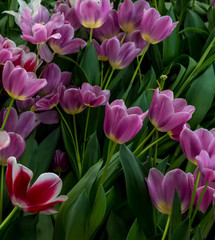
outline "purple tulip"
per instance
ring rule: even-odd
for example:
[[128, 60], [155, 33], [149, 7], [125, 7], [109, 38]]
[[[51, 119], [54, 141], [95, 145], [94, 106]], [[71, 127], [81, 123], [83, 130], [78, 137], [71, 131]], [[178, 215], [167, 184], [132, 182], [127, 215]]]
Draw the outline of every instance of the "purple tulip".
[[39, 122], [45, 124], [51, 124], [49, 125], [56, 124], [59, 122], [59, 116], [57, 112], [58, 111], [52, 110], [48, 110], [50, 111], [47, 111], [35, 113], [36, 115], [37, 120], [41, 121]]
[[98, 1], [90, 0], [77, 0], [74, 6], [75, 11], [78, 18], [82, 25], [87, 28], [97, 28], [103, 25], [103, 24], [107, 18], [112, 9], [113, 5], [114, 4], [111, 4], [109, 0], [103, 0], [96, 2]]
[[67, 89], [65, 87], [64, 90], [62, 92], [60, 99], [60, 104], [64, 111], [68, 114], [77, 114], [82, 112], [86, 107], [86, 105], [84, 105], [80, 89], [75, 87], [72, 87]]
[[115, 36], [120, 32], [120, 28], [119, 26], [117, 14], [116, 10], [113, 9], [108, 16], [106, 20], [102, 26], [93, 30], [93, 37], [99, 41], [102, 42], [106, 39], [109, 39]]
[[144, 114], [142, 111], [139, 107], [132, 107], [128, 109], [126, 107], [123, 100], [116, 100], [110, 104], [106, 104], [105, 112], [104, 127], [104, 131], [107, 137], [113, 141], [122, 144], [130, 140], [131, 139], [139, 132], [148, 113], [148, 111], [147, 110]]
[[169, 135], [175, 137], [175, 133], [180, 129], [182, 129], [182, 127], [187, 121], [191, 119], [192, 115], [195, 110], [195, 106], [187, 105], [186, 99], [179, 98], [173, 99], [173, 92], [169, 90], [167, 90], [159, 92], [159, 91], [158, 87], [154, 92], [153, 97], [149, 111], [149, 118], [151, 122], [154, 126], [156, 128], [160, 131], [163, 132], [168, 132]]
[[125, 0], [124, 2], [119, 4], [118, 17], [119, 24], [122, 30], [127, 33], [131, 33], [137, 30], [139, 30], [142, 17], [144, 8], [145, 9], [149, 9], [150, 7], [149, 3], [147, 1], [143, 0], [139, 0], [133, 3], [131, 0]]
[[7, 147], [10, 143], [10, 138], [9, 134], [5, 131], [1, 131], [0, 134], [0, 150], [1, 150]]
[[51, 169], [56, 173], [60, 173], [64, 172], [68, 170], [69, 166], [68, 160], [65, 152], [63, 152], [60, 150], [56, 150], [55, 152], [53, 161], [51, 165]]
[[[2, 80], [3, 86], [5, 90], [12, 98], [20, 100], [24, 100], [31, 97], [36, 94], [39, 90], [46, 86], [47, 82], [46, 79], [37, 79], [37, 76], [32, 72], [28, 72], [23, 68], [18, 66], [14, 67], [13, 63], [9, 61], [7, 61], [4, 67], [3, 71]], [[13, 80], [16, 79], [16, 81]]]
[[174, 197], [175, 191], [177, 188], [181, 202], [181, 211], [182, 213], [186, 212], [189, 207], [193, 189], [194, 183], [194, 176], [190, 173], [187, 174], [178, 168], [168, 172], [165, 176], [158, 170], [153, 168], [150, 170], [148, 178], [146, 179], [151, 199], [154, 205], [161, 213], [166, 214], [172, 214], [172, 208]]
[[106, 49], [107, 40], [104, 40], [100, 46], [99, 43], [95, 40], [93, 38], [93, 43], [95, 47], [96, 53], [97, 51], [98, 59], [98, 60], [103, 61], [107, 61], [108, 59]]
[[103, 90], [98, 86], [92, 86], [88, 83], [83, 83], [81, 89], [81, 94], [83, 101], [84, 105], [92, 107], [96, 107], [102, 105], [106, 105], [109, 100], [110, 95], [110, 91], [108, 90]]
[[215, 7], [215, 0], [212, 0], [212, 3]]
[[54, 31], [55, 33], [59, 33], [61, 36], [61, 38], [59, 39], [53, 39], [55, 38], [50, 39], [49, 44], [53, 51], [58, 54], [60, 55], [64, 55], [76, 53], [78, 52], [81, 47], [82, 49], [86, 46], [86, 42], [83, 40], [79, 38], [72, 39], [74, 38], [74, 29], [72, 26], [68, 24], [64, 24], [61, 28], [59, 28]]
[[159, 13], [156, 9], [152, 8], [148, 8], [150, 9], [144, 9], [140, 26], [140, 30], [142, 38], [146, 41], [152, 44], [155, 44], [162, 41], [168, 37], [172, 32], [176, 26], [177, 26], [178, 22], [172, 23], [172, 19], [168, 16], [163, 16], [161, 17]]
[[195, 157], [200, 154], [201, 150], [206, 150], [209, 154], [211, 157], [214, 153], [215, 139], [215, 135], [213, 134], [213, 130], [209, 131], [206, 129], [201, 128], [194, 131], [193, 131], [186, 127], [185, 126], [180, 135], [180, 143], [183, 151], [188, 160], [195, 164], [196, 165], [198, 165], [196, 161]]
[[108, 60], [113, 69], [122, 69], [128, 66], [141, 51], [141, 49], [137, 49], [134, 42], [129, 42], [122, 44], [120, 42], [117, 38], [118, 37], [114, 37], [110, 39], [108, 39], [106, 45], [106, 49]]
[[7, 164], [7, 159], [11, 156], [15, 156], [13, 157], [19, 158], [22, 154], [24, 152], [25, 146], [25, 142], [23, 138], [23, 137], [18, 134], [11, 132], [9, 132], [10, 142], [8, 146], [3, 149], [0, 150], [0, 165], [6, 166]]

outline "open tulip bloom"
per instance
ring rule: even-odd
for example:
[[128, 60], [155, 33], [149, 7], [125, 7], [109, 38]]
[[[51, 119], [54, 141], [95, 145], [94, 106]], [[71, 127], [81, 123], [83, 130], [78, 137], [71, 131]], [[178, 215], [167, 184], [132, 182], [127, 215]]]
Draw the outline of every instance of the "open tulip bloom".
[[62, 186], [62, 181], [58, 176], [53, 173], [47, 173], [41, 174], [32, 186], [30, 186], [30, 182], [33, 176], [33, 174], [31, 170], [20, 164], [17, 164], [16, 159], [17, 158], [11, 157], [8, 160], [8, 166], [6, 174], [6, 183], [8, 191], [11, 201], [14, 206], [17, 206], [27, 212], [34, 213], [40, 212], [44, 214], [48, 214], [57, 213], [53, 205], [59, 203], [66, 201], [67, 197], [62, 195], [58, 196], [61, 190]]

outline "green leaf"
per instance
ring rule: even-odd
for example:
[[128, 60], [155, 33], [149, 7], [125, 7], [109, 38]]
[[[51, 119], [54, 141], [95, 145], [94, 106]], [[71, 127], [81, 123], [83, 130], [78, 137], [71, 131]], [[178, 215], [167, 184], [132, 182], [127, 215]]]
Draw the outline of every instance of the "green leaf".
[[200, 226], [198, 226], [196, 231], [195, 232], [194, 236], [193, 236], [192, 240], [203, 240], [202, 233], [201, 235], [201, 230]]
[[39, 214], [39, 220], [37, 224], [37, 240], [52, 240], [53, 232], [53, 225], [52, 221], [51, 216], [46, 215], [42, 214]]
[[88, 78], [91, 85], [99, 85], [100, 75], [99, 63], [98, 58], [93, 42], [91, 42], [85, 49], [84, 54], [81, 61], [80, 66], [82, 67], [86, 74]]
[[176, 229], [171, 236], [170, 240], [190, 240], [190, 228], [189, 219], [187, 219], [179, 225]]
[[144, 234], [143, 230], [139, 227], [137, 219], [135, 219], [135, 220], [129, 231], [128, 235], [126, 239], [127, 240], [145, 240], [147, 239]]
[[176, 188], [175, 190], [174, 199], [173, 201], [172, 212], [170, 226], [170, 232], [173, 233], [177, 227], [181, 224], [182, 220], [181, 213], [181, 204], [179, 194]]
[[37, 150], [37, 152], [33, 160], [35, 162], [36, 166], [36, 171], [34, 171], [34, 173], [33, 180], [34, 180], [41, 174], [47, 171], [49, 168], [53, 159], [54, 153], [60, 134], [60, 129], [59, 127], [56, 129], [45, 138], [40, 144]]
[[89, 168], [95, 164], [100, 158], [100, 148], [99, 143], [98, 141], [96, 132], [90, 136], [88, 141], [87, 144], [84, 157], [82, 171], [82, 175], [83, 175], [87, 172]]
[[68, 207], [65, 215], [63, 225], [64, 223], [66, 235], [65, 240], [85, 240], [89, 239], [88, 236], [88, 222], [90, 205], [88, 197], [85, 191], [78, 197], [78, 198], [75, 203]]
[[83, 191], [85, 189], [88, 194], [91, 190], [93, 183], [94, 183], [102, 164], [102, 161], [100, 161], [97, 163], [88, 170], [88, 171], [79, 181], [71, 190], [68, 194], [68, 200], [62, 204], [60, 208], [58, 213], [54, 230], [53, 240], [65, 239], [65, 235], [64, 228], [62, 224], [62, 220], [63, 216], [65, 217], [67, 213], [67, 209], [79, 196]]
[[97, 229], [99, 225], [100, 225], [104, 218], [106, 210], [106, 196], [103, 187], [101, 187], [100, 190], [99, 194], [97, 199], [95, 199], [92, 210], [90, 214], [89, 223], [89, 236], [93, 235], [93, 234]]
[[189, 104], [194, 105], [196, 109], [189, 123], [190, 123], [191, 126], [196, 127], [204, 118], [211, 106], [215, 93], [215, 83], [214, 78], [215, 76], [212, 64], [207, 70], [192, 83], [187, 93], [186, 98]]
[[0, 19], [0, 26], [1, 26], [0, 30], [0, 34], [4, 35], [5, 30], [8, 19], [8, 16], [4, 16], [4, 17]]
[[153, 210], [151, 200], [148, 193], [147, 187], [145, 181], [146, 173], [143, 172], [143, 168], [140, 163], [135, 157], [132, 153], [125, 145], [121, 145], [120, 150], [120, 159], [125, 177], [127, 194], [128, 199], [128, 203], [130, 207], [139, 221], [140, 225], [143, 229], [144, 232], [147, 237], [152, 235], [155, 229], [153, 215]]

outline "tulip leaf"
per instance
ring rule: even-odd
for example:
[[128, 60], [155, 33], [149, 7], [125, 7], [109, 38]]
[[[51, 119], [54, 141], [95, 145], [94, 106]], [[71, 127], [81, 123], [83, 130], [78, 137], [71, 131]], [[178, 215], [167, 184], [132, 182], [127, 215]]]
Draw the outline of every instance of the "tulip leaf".
[[97, 199], [95, 199], [92, 210], [90, 214], [89, 223], [89, 235], [91, 236], [96, 230], [103, 220], [104, 216], [105, 216], [106, 208], [106, 196], [103, 188], [102, 186], [99, 190], [99, 193]]
[[203, 239], [200, 226], [198, 226], [197, 230], [196, 230], [194, 235], [192, 239], [193, 240], [202, 240]]
[[135, 157], [132, 153], [125, 145], [121, 145], [120, 150], [120, 159], [125, 177], [126, 186], [128, 201], [128, 203], [138, 220], [140, 225], [143, 229], [145, 236], [151, 236], [155, 229], [153, 216], [152, 212], [153, 210], [151, 200], [149, 196], [147, 187], [145, 181], [146, 173], [140, 163]]
[[128, 235], [126, 239], [127, 240], [146, 240], [147, 238], [145, 236], [143, 231], [138, 224], [138, 222], [136, 218], [135, 220], [129, 231]]
[[174, 200], [173, 199], [172, 213], [171, 217], [170, 230], [172, 234], [176, 228], [180, 225], [182, 220], [181, 213], [181, 204], [179, 194], [177, 190], [178, 189], [175, 189]]
[[207, 70], [192, 83], [187, 93], [186, 98], [189, 104], [194, 105], [196, 109], [193, 115], [191, 120], [189, 122], [191, 126], [195, 127], [199, 124], [201, 123], [211, 106], [215, 95], [215, 85], [214, 78], [215, 76], [212, 64]]
[[99, 85], [100, 75], [99, 63], [98, 58], [93, 42], [90, 43], [90, 44], [86, 46], [82, 59], [80, 65], [82, 67], [86, 74], [89, 80], [89, 83], [92, 85]]
[[83, 191], [83, 192], [73, 204], [67, 209], [67, 213], [65, 218], [64, 219], [64, 223], [66, 235], [65, 240], [84, 240], [88, 239], [88, 220], [89, 216], [90, 204], [89, 199], [85, 191]]
[[102, 161], [100, 161], [97, 163], [88, 170], [87, 172], [71, 190], [67, 195], [68, 196], [68, 200], [62, 204], [59, 210], [56, 220], [56, 222], [54, 230], [53, 240], [65, 239], [65, 235], [64, 228], [62, 224], [62, 220], [64, 216], [65, 218], [67, 214], [67, 208], [71, 206], [73, 203], [79, 196], [83, 191], [85, 189], [88, 194], [91, 190], [93, 184], [97, 177], [97, 176], [102, 164]]
[[37, 240], [52, 240], [53, 232], [53, 225], [51, 217], [47, 215], [41, 214], [39, 214], [39, 219], [37, 225]]
[[[88, 141], [87, 144], [84, 157], [82, 171], [82, 175], [84, 175], [90, 167], [94, 165], [99, 160], [100, 156], [100, 148], [99, 143], [98, 141], [96, 132], [90, 136]], [[92, 150], [93, 148], [93, 152]]]
[[8, 19], [9, 16], [4, 16], [4, 17], [0, 19], [0, 26], [1, 26], [0, 30], [0, 34], [4, 35], [5, 28], [7, 23]]
[[47, 136], [40, 144], [37, 150], [37, 152], [33, 160], [36, 164], [36, 171], [34, 171], [34, 173], [33, 180], [34, 180], [41, 174], [47, 171], [49, 168], [53, 159], [54, 153], [60, 134], [60, 129], [59, 127], [56, 129]]
[[187, 219], [179, 225], [173, 233], [170, 238], [170, 240], [190, 240], [190, 226], [189, 219]]

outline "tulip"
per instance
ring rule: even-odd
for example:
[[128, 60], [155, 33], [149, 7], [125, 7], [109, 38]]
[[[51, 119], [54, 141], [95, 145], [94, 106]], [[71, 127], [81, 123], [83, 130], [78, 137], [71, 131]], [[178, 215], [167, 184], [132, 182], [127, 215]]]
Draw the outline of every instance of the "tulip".
[[86, 107], [86, 106], [83, 102], [83, 101], [80, 89], [78, 88], [73, 87], [66, 89], [65, 87], [63, 90], [60, 99], [60, 104], [64, 111], [68, 114], [77, 114], [82, 112]]
[[143, 0], [139, 0], [133, 3], [131, 0], [125, 0], [124, 2], [119, 4], [118, 17], [119, 24], [122, 30], [127, 33], [131, 33], [137, 30], [139, 30], [142, 17], [144, 8], [145, 9], [149, 9], [150, 7], [149, 3], [147, 1]]
[[102, 26], [93, 30], [93, 37], [99, 41], [102, 42], [106, 39], [109, 39], [115, 36], [120, 32], [120, 28], [119, 26], [117, 14], [116, 10], [113, 9], [108, 16], [106, 20]]
[[212, 0], [212, 3], [215, 7], [215, 0]]
[[41, 122], [39, 123], [48, 124], [57, 124], [59, 121], [59, 116], [57, 112], [58, 111], [53, 110], [49, 110], [49, 111], [42, 112], [36, 113], [35, 112], [37, 120]]
[[159, 92], [159, 91], [158, 87], [154, 92], [153, 97], [149, 111], [149, 118], [151, 122], [154, 126], [156, 128], [160, 131], [163, 132], [168, 132], [169, 136], [175, 136], [177, 132], [179, 135], [179, 131], [186, 122], [191, 119], [192, 115], [195, 110], [195, 107], [187, 104], [186, 100], [184, 99], [179, 98], [173, 99], [173, 92], [169, 90], [167, 90]]
[[57, 173], [61, 173], [67, 171], [69, 167], [68, 159], [67, 158], [66, 153], [61, 151], [62, 150], [56, 150], [55, 152], [53, 161], [51, 165], [52, 170]]
[[78, 18], [82, 25], [87, 28], [97, 28], [103, 25], [108, 16], [111, 11], [113, 6], [110, 2], [109, 0], [103, 0], [96, 2], [98, 1], [90, 0], [77, 0], [74, 6], [75, 11]]
[[15, 156], [13, 157], [19, 158], [21, 156], [24, 151], [25, 147], [25, 142], [22, 136], [18, 134], [11, 132], [8, 133], [8, 134], [10, 138], [10, 142], [8, 146], [0, 150], [0, 165], [6, 166], [7, 164], [7, 159], [11, 156]]
[[1, 150], [7, 147], [10, 143], [10, 137], [6, 131], [1, 131], [0, 134], [0, 150]]
[[[37, 79], [37, 77], [34, 73], [30, 72], [25, 72], [27, 71], [23, 68], [18, 66], [14, 67], [13, 63], [9, 61], [7, 61], [4, 67], [3, 71], [2, 80], [3, 86], [5, 90], [12, 98], [20, 100], [26, 100], [26, 99], [31, 97], [36, 94], [39, 90], [46, 86], [47, 82], [45, 79]], [[13, 80], [15, 79], [16, 81]]]
[[139, 132], [148, 113], [148, 111], [147, 110], [144, 114], [142, 111], [139, 107], [132, 107], [128, 109], [126, 107], [123, 100], [116, 100], [110, 104], [109, 106], [108, 102], [105, 109], [104, 130], [104, 131], [107, 137], [113, 141], [117, 143], [122, 144], [130, 140], [131, 139]]
[[107, 101], [108, 102], [110, 95], [110, 91], [108, 90], [103, 90], [98, 86], [91, 86], [91, 85], [87, 83], [83, 83], [81, 89], [82, 90], [80, 90], [84, 105], [92, 107], [96, 107], [102, 105], [106, 105]]
[[175, 190], [177, 189], [180, 198], [181, 204], [181, 213], [186, 212], [189, 207], [191, 199], [194, 183], [194, 179], [191, 173], [186, 174], [182, 170], [178, 169], [173, 170], [168, 172], [165, 176], [158, 170], [154, 168], [150, 169], [148, 178], [146, 179], [151, 199], [154, 205], [161, 213], [166, 214], [172, 214], [172, 207], [174, 198]]
[[106, 49], [107, 40], [104, 40], [100, 46], [99, 43], [95, 40], [93, 38], [93, 43], [95, 47], [96, 53], [97, 51], [98, 59], [98, 60], [103, 61], [107, 61], [108, 59]]
[[183, 151], [188, 160], [192, 162], [193, 164], [198, 165], [196, 161], [195, 157], [200, 154], [201, 150], [206, 150], [209, 154], [211, 157], [214, 153], [215, 135], [213, 131], [214, 130], [209, 131], [206, 129], [201, 128], [194, 131], [193, 131], [186, 127], [185, 126], [180, 135], [180, 143]]
[[134, 42], [129, 42], [122, 44], [120, 42], [116, 37], [110, 38], [112, 39], [107, 40], [106, 47], [106, 51], [108, 59], [109, 62], [113, 69], [122, 69], [128, 66], [141, 51], [141, 49], [137, 49]]
[[162, 41], [168, 37], [172, 32], [176, 26], [177, 26], [178, 22], [172, 23], [172, 19], [168, 16], [163, 16], [161, 17], [159, 13], [156, 9], [152, 8], [148, 8], [150, 9], [144, 9], [140, 26], [140, 30], [142, 38], [146, 41], [152, 44], [155, 44]]
[[20, 164], [17, 164], [16, 157], [9, 157], [8, 160], [8, 165], [6, 173], [6, 184], [7, 188], [12, 204], [19, 207], [25, 211], [31, 213], [35, 213], [39, 212], [44, 214], [48, 214], [57, 213], [53, 205], [59, 203], [63, 202], [67, 200], [67, 196], [62, 195], [58, 196], [61, 190], [62, 186], [62, 181], [56, 174], [52, 173], [45, 173], [41, 174], [32, 186], [30, 188], [30, 182], [33, 176], [33, 174], [31, 170]]

